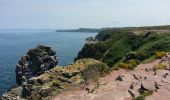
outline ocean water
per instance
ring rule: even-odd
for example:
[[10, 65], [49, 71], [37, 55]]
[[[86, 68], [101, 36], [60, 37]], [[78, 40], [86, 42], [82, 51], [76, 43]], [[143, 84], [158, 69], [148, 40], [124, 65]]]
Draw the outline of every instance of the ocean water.
[[40, 44], [49, 46], [53, 47], [56, 51], [58, 57], [59, 63], [59, 65], [63, 65], [63, 66], [73, 62], [78, 53], [81, 49], [83, 46], [85, 42], [85, 38], [91, 36], [95, 37], [94, 36], [98, 33], [91, 33], [71, 32], [55, 32], [55, 30], [29, 30], [23, 29], [25, 30], [0, 30], [0, 95], [8, 89], [13, 85], [15, 84], [15, 66], [20, 58], [22, 56], [31, 48], [33, 48]]

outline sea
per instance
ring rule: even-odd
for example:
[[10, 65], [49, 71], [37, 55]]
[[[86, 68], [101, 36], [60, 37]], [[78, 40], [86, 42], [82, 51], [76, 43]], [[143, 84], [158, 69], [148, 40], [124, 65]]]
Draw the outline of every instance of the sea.
[[56, 51], [56, 54], [59, 61], [59, 65], [61, 66], [65, 66], [69, 64], [74, 62], [74, 58], [76, 57], [78, 53], [82, 48], [85, 42], [85, 39], [88, 37], [96, 37], [94, 36], [98, 33], [76, 32], [56, 32], [56, 30], [52, 29], [1, 29], [0, 32], [0, 96], [6, 91], [13, 85], [16, 83], [15, 76], [15, 67], [17, 63], [20, 59], [20, 57], [27, 53], [30, 48], [34, 48], [39, 45], [44, 45], [53, 47]]

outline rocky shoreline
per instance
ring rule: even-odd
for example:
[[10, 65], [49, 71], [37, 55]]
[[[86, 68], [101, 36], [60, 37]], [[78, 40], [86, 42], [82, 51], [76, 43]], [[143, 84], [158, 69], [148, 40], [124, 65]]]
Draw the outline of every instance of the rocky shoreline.
[[95, 80], [99, 78], [101, 76], [105, 74], [108, 69], [107, 65], [101, 62], [97, 61], [93, 59], [83, 59], [79, 60], [72, 64], [64, 67], [60, 66], [57, 66], [58, 59], [57, 61], [56, 57], [55, 52], [52, 48], [45, 46], [37, 46], [36, 48], [32, 49], [30, 49], [26, 55], [22, 57], [21, 58], [16, 67], [16, 81], [17, 85], [16, 86], [11, 88], [8, 92], [4, 93], [0, 100], [48, 100], [52, 98], [54, 96], [63, 91], [71, 89], [74, 89], [74, 87], [81, 86], [82, 84], [86, 84], [91, 80]]

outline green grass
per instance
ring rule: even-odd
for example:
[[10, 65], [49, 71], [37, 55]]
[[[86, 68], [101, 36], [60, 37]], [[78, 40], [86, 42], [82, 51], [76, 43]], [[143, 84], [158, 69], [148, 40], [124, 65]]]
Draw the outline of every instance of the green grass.
[[155, 60], [156, 59], [155, 56], [152, 56], [146, 59], [141, 62], [142, 63], [144, 64], [149, 63]]
[[100, 42], [99, 42], [95, 44], [86, 44], [81, 51], [80, 51], [78, 56], [77, 59], [84, 58], [92, 58], [103, 61], [105, 63], [110, 67], [112, 67], [119, 62], [121, 62], [120, 63], [125, 61], [127, 57], [125, 56], [129, 53], [132, 52], [134, 53], [134, 57], [127, 60], [134, 59], [138, 60], [141, 62], [146, 62], [151, 61], [155, 59], [153, 56], [156, 54], [154, 53], [159, 51], [163, 51], [167, 52], [170, 51], [170, 34], [165, 33], [161, 33], [151, 32], [150, 33], [147, 37], [143, 34], [141, 34], [137, 35], [133, 33], [126, 30], [107, 30], [100, 33], [99, 32], [100, 35], [103, 34], [101, 39], [101, 36], [100, 38]]

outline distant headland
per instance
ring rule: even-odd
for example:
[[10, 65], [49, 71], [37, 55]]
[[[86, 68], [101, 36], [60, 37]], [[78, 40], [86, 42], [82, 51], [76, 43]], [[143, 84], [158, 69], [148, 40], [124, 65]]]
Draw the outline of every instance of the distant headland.
[[88, 28], [80, 28], [78, 29], [64, 29], [58, 30], [55, 32], [100, 32], [102, 29]]

